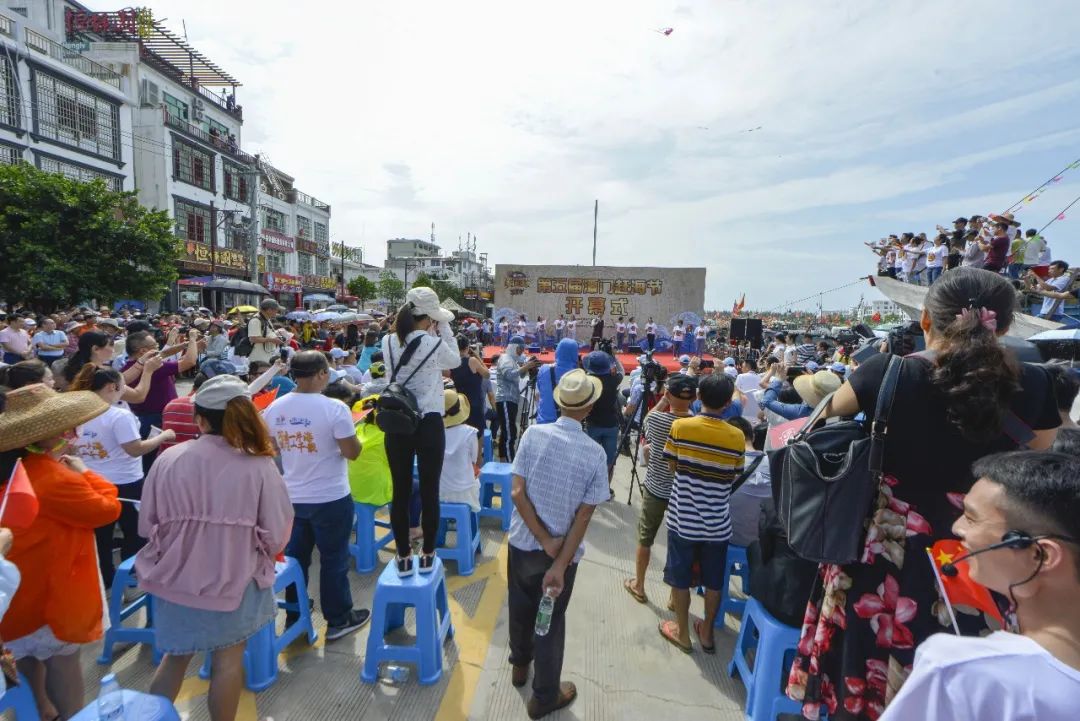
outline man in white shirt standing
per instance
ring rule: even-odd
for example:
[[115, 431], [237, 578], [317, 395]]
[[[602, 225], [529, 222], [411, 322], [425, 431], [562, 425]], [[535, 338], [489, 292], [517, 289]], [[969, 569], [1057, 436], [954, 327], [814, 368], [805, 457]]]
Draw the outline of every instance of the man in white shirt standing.
[[[280, 456], [285, 481], [295, 514], [291, 537], [285, 555], [296, 558], [307, 578], [313, 549], [317, 547], [320, 554], [320, 607], [327, 622], [326, 641], [336, 640], [363, 627], [369, 619], [370, 611], [354, 609], [348, 574], [349, 544], [354, 518], [354, 508], [348, 479], [347, 462], [359, 456], [361, 449], [348, 405], [321, 394], [330, 381], [330, 368], [326, 357], [318, 350], [296, 353], [291, 362], [291, 371], [297, 384], [294, 391], [274, 401], [262, 414]], [[297, 603], [294, 587], [290, 586], [287, 595], [288, 602]]]
[[624, 352], [625, 350], [624, 341], [627, 328], [624, 317], [620, 316], [617, 320], [616, 327], [616, 342], [615, 346], [618, 352]]
[[629, 350], [636, 353], [641, 350], [637, 343], [638, 329], [638, 325], [633, 317], [629, 317], [629, 322], [627, 327]]
[[[1048, 277], [1044, 282], [1030, 269], [1025, 277], [1025, 281], [1030, 289], [1035, 293], [1040, 294], [1045, 291], [1062, 293], [1068, 290], [1073, 280], [1072, 275], [1068, 273], [1068, 262], [1057, 260], [1049, 264]], [[1053, 320], [1061, 320], [1063, 316], [1062, 309], [1065, 302], [1058, 298], [1045, 296], [1038, 317]]]
[[274, 331], [272, 322], [282, 308], [275, 300], [268, 298], [261, 301], [259, 314], [251, 318], [247, 323], [248, 340], [252, 343], [252, 349], [248, 357], [249, 362], [263, 361], [271, 363], [278, 357], [279, 348], [283, 341]]
[[694, 329], [695, 349], [695, 354], [701, 357], [703, 357], [708, 329], [706, 325], [702, 322]]
[[555, 339], [555, 345], [557, 346], [562, 339], [564, 335], [566, 323], [564, 316], [560, 314], [558, 318], [554, 321]]
[[683, 319], [679, 319], [676, 324], [672, 329], [671, 334], [673, 357], [679, 356], [682, 351], [682, 346], [685, 335], [685, 328]]
[[1077, 701], [1080, 697], [1080, 616], [1075, 603], [1080, 594], [1080, 459], [1064, 454], [1026, 451], [987, 456], [974, 464], [973, 472], [979, 479], [964, 499], [964, 512], [951, 529], [961, 538], [966, 553], [950, 563], [966, 563], [972, 580], [1011, 599], [1019, 634], [999, 631], [984, 637], [959, 637], [944, 633], [932, 636], [917, 649], [912, 673], [886, 708], [880, 721], [981, 721], [985, 719], [1037, 719], [1041, 721], [1070, 721], [1078, 716]]

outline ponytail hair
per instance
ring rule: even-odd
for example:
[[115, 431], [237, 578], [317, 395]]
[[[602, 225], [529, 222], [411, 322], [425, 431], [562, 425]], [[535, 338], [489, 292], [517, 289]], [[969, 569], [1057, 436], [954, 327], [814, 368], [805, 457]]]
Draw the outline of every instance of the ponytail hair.
[[415, 307], [412, 302], [406, 302], [398, 311], [395, 319], [393, 329], [402, 345], [406, 344], [406, 339], [409, 334], [415, 330], [416, 321], [422, 320], [428, 317], [427, 315], [413, 315]]
[[44, 362], [38, 359], [31, 359], [22, 361], [0, 369], [0, 385], [5, 386], [11, 390], [17, 389], [26, 386], [43, 382], [48, 368]]
[[249, 455], [273, 457], [275, 453], [268, 430], [259, 413], [250, 399], [243, 396], [237, 396], [229, 401], [224, 410], [210, 409], [195, 405], [195, 415], [204, 418], [210, 426], [209, 434], [221, 436], [231, 446]]
[[85, 365], [91, 362], [92, 351], [97, 348], [101, 348], [110, 345], [113, 341], [105, 334], [98, 331], [88, 331], [79, 336], [77, 351], [70, 359], [64, 369], [64, 376], [70, 385]]
[[996, 332], [1007, 330], [1012, 323], [1016, 304], [1016, 295], [1012, 286], [998, 274], [975, 268], [959, 268], [946, 273], [930, 287], [924, 306], [935, 334], [943, 345], [930, 380], [944, 394], [948, 420], [956, 426], [965, 439], [973, 443], [985, 443], [1000, 435], [1014, 396], [1020, 389], [1020, 369], [1015, 357], [999, 344]]
[[122, 375], [117, 371], [111, 368], [100, 368], [91, 363], [86, 363], [76, 375], [68, 387], [69, 391], [87, 390], [95, 392], [110, 384], [120, 385], [123, 381]]

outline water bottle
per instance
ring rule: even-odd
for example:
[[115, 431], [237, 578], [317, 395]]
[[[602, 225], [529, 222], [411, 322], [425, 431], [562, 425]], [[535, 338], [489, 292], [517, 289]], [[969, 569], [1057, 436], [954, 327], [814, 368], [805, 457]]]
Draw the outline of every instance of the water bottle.
[[114, 674], [109, 674], [101, 679], [98, 700], [98, 721], [122, 721], [124, 717], [123, 694]]
[[555, 598], [552, 588], [547, 588], [540, 602], [535, 624], [535, 634], [538, 636], [546, 636], [549, 631], [555, 603]]
[[409, 667], [391, 663], [384, 665], [379, 681], [385, 685], [395, 687], [403, 685], [408, 681], [410, 675], [410, 671]]

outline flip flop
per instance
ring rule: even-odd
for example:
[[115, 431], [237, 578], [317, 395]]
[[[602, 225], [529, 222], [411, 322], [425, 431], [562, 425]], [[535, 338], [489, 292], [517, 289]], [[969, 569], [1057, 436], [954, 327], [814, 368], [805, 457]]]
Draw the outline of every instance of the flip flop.
[[625, 590], [640, 604], [646, 604], [648, 600], [646, 595], [638, 592], [634, 586], [634, 579], [626, 579], [623, 585]]
[[701, 632], [704, 622], [702, 619], [695, 619], [693, 623], [693, 628], [699, 639], [699, 643], [703, 652], [706, 654], [712, 655], [716, 653], [715, 643], [711, 646], [706, 646], [702, 640], [701, 642]]
[[678, 638], [671, 629], [676, 626], [675, 621], [661, 621], [658, 625], [658, 630], [661, 636], [685, 654], [691, 654], [693, 650], [692, 644], [685, 646], [680, 642]]

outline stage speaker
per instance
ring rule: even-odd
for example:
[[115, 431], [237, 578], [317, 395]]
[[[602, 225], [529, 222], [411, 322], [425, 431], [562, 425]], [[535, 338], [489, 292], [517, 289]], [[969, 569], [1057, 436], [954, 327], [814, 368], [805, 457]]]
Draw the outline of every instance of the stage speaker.
[[746, 338], [751, 341], [752, 346], [759, 349], [763, 344], [763, 321], [760, 319], [746, 319]]
[[747, 319], [733, 318], [730, 323], [730, 330], [729, 337], [733, 340], [737, 340], [741, 341], [746, 339], [746, 333]]

